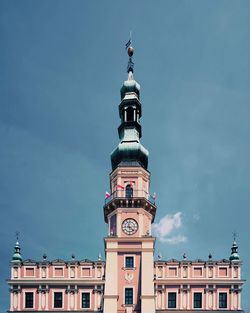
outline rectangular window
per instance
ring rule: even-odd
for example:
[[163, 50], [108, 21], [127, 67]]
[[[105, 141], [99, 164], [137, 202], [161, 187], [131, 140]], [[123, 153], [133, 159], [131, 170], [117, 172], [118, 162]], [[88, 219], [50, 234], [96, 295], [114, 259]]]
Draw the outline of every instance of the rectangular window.
[[87, 292], [85, 293], [86, 292], [82, 293], [82, 308], [90, 308], [90, 293]]
[[26, 292], [25, 295], [25, 308], [33, 308], [33, 292]]
[[168, 295], [168, 308], [176, 308], [176, 293], [174, 292], [169, 292]]
[[169, 267], [169, 276], [176, 277], [177, 275], [177, 268], [175, 267]]
[[62, 297], [63, 298], [62, 292], [55, 292], [54, 295], [54, 308], [62, 308], [63, 304], [62, 301], [63, 301]]
[[202, 276], [202, 268], [200, 267], [196, 267], [198, 268], [194, 268], [194, 275], [195, 277], [199, 277]]
[[34, 268], [26, 268], [26, 276], [33, 277], [34, 275]]
[[125, 259], [125, 267], [128, 268], [133, 268], [134, 266], [134, 257], [132, 256], [126, 256]]
[[60, 277], [64, 276], [63, 275], [63, 268], [55, 268], [55, 276]]
[[219, 293], [219, 308], [227, 308], [227, 293]]
[[128, 305], [133, 304], [133, 288], [125, 288], [125, 305]]
[[202, 293], [194, 293], [194, 302], [193, 304], [194, 308], [202, 308]]
[[225, 267], [221, 267], [223, 268], [219, 268], [219, 276], [225, 276], [226, 278], [227, 274], [227, 268]]
[[90, 272], [91, 274], [90, 269], [91, 268], [82, 268], [82, 276], [85, 277], [90, 277]]

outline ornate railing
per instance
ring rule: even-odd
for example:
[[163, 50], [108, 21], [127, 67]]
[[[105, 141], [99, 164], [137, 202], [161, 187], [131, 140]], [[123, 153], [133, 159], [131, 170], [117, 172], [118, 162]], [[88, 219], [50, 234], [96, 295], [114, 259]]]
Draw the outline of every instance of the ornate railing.
[[151, 204], [155, 205], [156, 200], [155, 197], [154, 197], [144, 190], [137, 190], [129, 191], [129, 192], [125, 190], [117, 190], [112, 193], [109, 197], [105, 198], [105, 205], [115, 199], [122, 199], [129, 200], [141, 198], [146, 198]]

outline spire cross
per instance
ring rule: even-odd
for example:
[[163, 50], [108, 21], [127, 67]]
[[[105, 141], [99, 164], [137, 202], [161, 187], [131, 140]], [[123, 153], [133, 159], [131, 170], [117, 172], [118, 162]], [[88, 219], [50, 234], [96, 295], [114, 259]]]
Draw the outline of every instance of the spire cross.
[[127, 69], [128, 74], [129, 72], [133, 72], [134, 64], [133, 60], [132, 59], [132, 55], [133, 57], [134, 50], [132, 46], [132, 33], [130, 30], [130, 36], [129, 41], [125, 44], [127, 45], [125, 45], [129, 58]]
[[237, 234], [234, 230], [233, 235], [234, 242], [235, 240], [236, 242]]

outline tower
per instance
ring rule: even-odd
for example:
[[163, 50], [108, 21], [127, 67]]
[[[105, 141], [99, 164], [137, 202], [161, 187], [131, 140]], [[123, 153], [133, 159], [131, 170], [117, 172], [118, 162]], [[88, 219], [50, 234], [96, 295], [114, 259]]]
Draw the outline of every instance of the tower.
[[133, 73], [133, 64], [132, 60], [133, 52], [133, 48], [129, 45], [128, 50], [129, 59], [128, 68], [128, 78], [123, 84], [121, 91], [121, 102], [119, 106], [119, 114], [121, 121], [118, 131], [120, 141], [116, 149], [112, 152], [111, 157], [112, 171], [110, 175], [110, 184], [111, 194], [106, 200], [104, 207], [104, 215], [105, 221], [108, 225], [108, 236], [104, 239], [105, 243], [106, 259], [106, 269], [104, 299], [104, 313], [129, 312], [136, 312], [151, 313], [155, 312], [154, 277], [154, 268], [153, 257], [155, 238], [151, 236], [151, 224], [153, 223], [156, 211], [155, 199], [151, 196], [149, 191], [150, 183], [150, 174], [148, 170], [148, 152], [139, 141], [142, 135], [140, 121], [142, 110], [140, 100], [140, 85], [134, 80]]

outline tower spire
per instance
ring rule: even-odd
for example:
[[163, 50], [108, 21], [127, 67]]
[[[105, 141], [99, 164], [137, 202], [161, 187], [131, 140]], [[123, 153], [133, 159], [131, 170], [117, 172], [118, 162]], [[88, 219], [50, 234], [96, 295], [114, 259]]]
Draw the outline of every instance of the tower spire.
[[22, 261], [22, 257], [20, 252], [21, 250], [19, 242], [19, 232], [16, 232], [16, 243], [14, 249], [14, 253], [12, 258], [12, 262], [20, 262]]
[[119, 106], [119, 114], [121, 121], [118, 131], [120, 142], [115, 150], [111, 153], [112, 170], [113, 170], [120, 165], [127, 166], [141, 166], [146, 169], [148, 165], [148, 152], [140, 142], [140, 139], [142, 135], [140, 121], [142, 113], [140, 99], [140, 85], [134, 80], [133, 73], [134, 64], [132, 59], [134, 52], [134, 50], [131, 44], [131, 37], [126, 45], [126, 47], [129, 58], [127, 70], [128, 74], [128, 79], [124, 82], [120, 91], [121, 97], [121, 102]]

